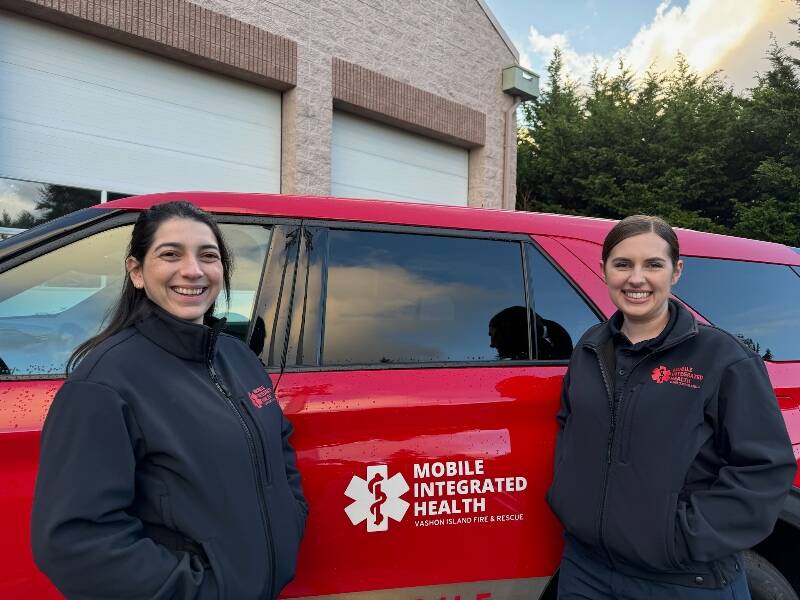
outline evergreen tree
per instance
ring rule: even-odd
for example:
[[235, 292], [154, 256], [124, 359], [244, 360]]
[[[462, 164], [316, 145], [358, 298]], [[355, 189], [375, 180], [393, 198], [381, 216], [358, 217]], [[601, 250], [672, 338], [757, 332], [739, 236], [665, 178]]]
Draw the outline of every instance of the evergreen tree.
[[11, 218], [7, 211], [4, 210], [0, 216], [0, 226], [5, 227], [25, 229], [32, 227], [38, 223], [37, 219], [33, 214], [26, 210], [24, 210], [18, 214], [15, 218]]
[[98, 192], [93, 190], [56, 185], [45, 185], [40, 192], [40, 196], [35, 208], [42, 216], [37, 222], [44, 222], [67, 214], [80, 209], [92, 206], [100, 202], [100, 196]]
[[[635, 213], [660, 214], [674, 225], [775, 241], [800, 247], [800, 62], [774, 43], [768, 53], [770, 68], [759, 77], [751, 96], [738, 95], [722, 83], [717, 73], [701, 78], [680, 54], [676, 57], [673, 69], [664, 73], [651, 69], [638, 81], [622, 63], [614, 76], [595, 67], [587, 89], [581, 89], [565, 75], [562, 54], [557, 48], [547, 69], [548, 85], [539, 99], [523, 106], [525, 118], [518, 137], [518, 209], [618, 218]], [[800, 49], [800, 19], [792, 19], [799, 35], [790, 45]]]
[[549, 86], [537, 100], [523, 104], [522, 108], [526, 124], [518, 138], [518, 209], [557, 212], [575, 212], [580, 206], [573, 193], [577, 171], [574, 162], [575, 154], [579, 148], [582, 108], [576, 85], [564, 75], [562, 54], [557, 48], [547, 69]]
[[765, 74], [759, 76], [744, 118], [746, 127], [745, 138], [756, 163], [749, 173], [750, 195], [742, 198], [736, 207], [736, 222], [732, 231], [738, 235], [776, 241], [800, 247], [800, 73], [800, 61], [787, 55], [775, 42], [769, 50], [770, 70]]

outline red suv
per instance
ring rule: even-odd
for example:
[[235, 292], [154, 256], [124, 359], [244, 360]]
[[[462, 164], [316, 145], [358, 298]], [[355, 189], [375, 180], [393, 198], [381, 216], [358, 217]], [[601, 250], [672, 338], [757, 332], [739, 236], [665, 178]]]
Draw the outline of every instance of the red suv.
[[[551, 597], [561, 549], [561, 528], [543, 500], [551, 478], [560, 384], [573, 345], [588, 327], [614, 312], [599, 272], [600, 244], [613, 222], [588, 218], [344, 199], [213, 193], [176, 193], [127, 198], [73, 213], [0, 242], [0, 520], [0, 598], [51, 598], [59, 595], [33, 564], [29, 547], [29, 514], [37, 462], [40, 429], [72, 348], [95, 332], [121, 286], [125, 247], [138, 211], [157, 202], [184, 198], [217, 215], [237, 261], [227, 315], [229, 332], [242, 338], [270, 371], [284, 410], [297, 429], [293, 439], [311, 509], [296, 579], [284, 593], [286, 598], [328, 596], [347, 599], [472, 600]], [[784, 245], [679, 230], [686, 269], [674, 293], [702, 319], [728, 329], [765, 358], [795, 449], [800, 450], [800, 255]], [[784, 589], [784, 598], [797, 598], [800, 576], [793, 557], [800, 546], [800, 493], [794, 489], [773, 535], [746, 557], [754, 598], [766, 598], [765, 589]]]

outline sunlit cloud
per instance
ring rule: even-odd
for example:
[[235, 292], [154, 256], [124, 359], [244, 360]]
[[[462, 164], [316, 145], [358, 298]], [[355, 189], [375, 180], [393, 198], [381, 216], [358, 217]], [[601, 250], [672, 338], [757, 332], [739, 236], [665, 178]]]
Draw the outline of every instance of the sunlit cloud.
[[[416, 360], [423, 356], [427, 360], [461, 360], [470, 352], [490, 361], [496, 353], [489, 345], [488, 322], [495, 313], [504, 308], [502, 292], [483, 287], [426, 278], [395, 265], [380, 263], [375, 265], [349, 266], [330, 266], [328, 276], [328, 293], [326, 304], [325, 353], [334, 362], [345, 356], [352, 362], [369, 362], [387, 354], [391, 361]], [[472, 330], [455, 325], [466, 320], [476, 325]], [[486, 312], [489, 305], [495, 308]]]
[[799, 13], [795, 4], [792, 0], [690, 0], [685, 7], [671, 5], [670, 0], [664, 0], [657, 8], [652, 21], [641, 28], [628, 45], [608, 55], [596, 55], [577, 52], [572, 46], [568, 35], [564, 33], [544, 35], [531, 25], [527, 45], [523, 46], [524, 59], [536, 69], [540, 69], [549, 62], [555, 47], [562, 48], [565, 72], [572, 78], [585, 84], [588, 80], [594, 65], [615, 74], [620, 59], [636, 74], [643, 74], [651, 67], [661, 71], [671, 68], [678, 52], [682, 53], [691, 67], [705, 76], [721, 69], [723, 78], [739, 92], [755, 85], [754, 75], [770, 68], [765, 56], [772, 36], [784, 47], [796, 36], [796, 28], [787, 21]]

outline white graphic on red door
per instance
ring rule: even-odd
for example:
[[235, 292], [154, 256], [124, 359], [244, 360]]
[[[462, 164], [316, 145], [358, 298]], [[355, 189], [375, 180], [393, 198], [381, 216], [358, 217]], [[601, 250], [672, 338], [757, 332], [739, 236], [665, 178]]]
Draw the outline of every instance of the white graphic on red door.
[[388, 478], [388, 467], [384, 465], [373, 465], [367, 467], [367, 475], [366, 480], [358, 476], [353, 477], [344, 493], [348, 497], [355, 501], [345, 508], [346, 513], [353, 525], [357, 525], [366, 519], [368, 532], [388, 531], [389, 519], [401, 522], [410, 504], [401, 498], [408, 491], [409, 487], [404, 477], [399, 472]]

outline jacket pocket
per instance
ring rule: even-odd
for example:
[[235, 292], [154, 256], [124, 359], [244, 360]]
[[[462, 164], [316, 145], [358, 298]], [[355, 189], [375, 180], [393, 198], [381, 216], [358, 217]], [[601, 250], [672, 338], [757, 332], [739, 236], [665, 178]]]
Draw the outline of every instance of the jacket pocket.
[[271, 530], [272, 536], [271, 542], [276, 553], [275, 558], [274, 585], [276, 590], [281, 590], [294, 578], [303, 530], [303, 517], [302, 510], [287, 484], [273, 487], [274, 494], [270, 499], [270, 514], [272, 526]]
[[641, 481], [631, 467], [618, 466], [609, 480], [603, 533], [607, 548], [613, 556], [635, 566], [643, 567], [656, 572], [674, 572], [675, 568], [668, 549], [675, 528], [674, 522], [676, 495], [666, 491], [651, 490], [647, 493], [642, 493]]
[[214, 550], [213, 543], [210, 541], [204, 541], [200, 543], [208, 562], [208, 568], [210, 568], [211, 574], [214, 578], [217, 588], [218, 598], [222, 599], [226, 598], [226, 593], [223, 572], [220, 564]]
[[568, 434], [570, 426], [570, 417], [568, 417], [560, 433], [557, 444], [555, 449], [553, 477], [550, 487], [546, 493], [546, 497], [549, 501], [556, 488], [558, 478], [564, 464], [566, 460], [564, 460], [568, 446]]
[[592, 493], [593, 486], [587, 485], [583, 473], [574, 468], [569, 459], [562, 461], [546, 494], [545, 498], [551, 510], [566, 531], [575, 537], [589, 544], [597, 543], [597, 514], [590, 507], [599, 506], [600, 500], [599, 495]]

